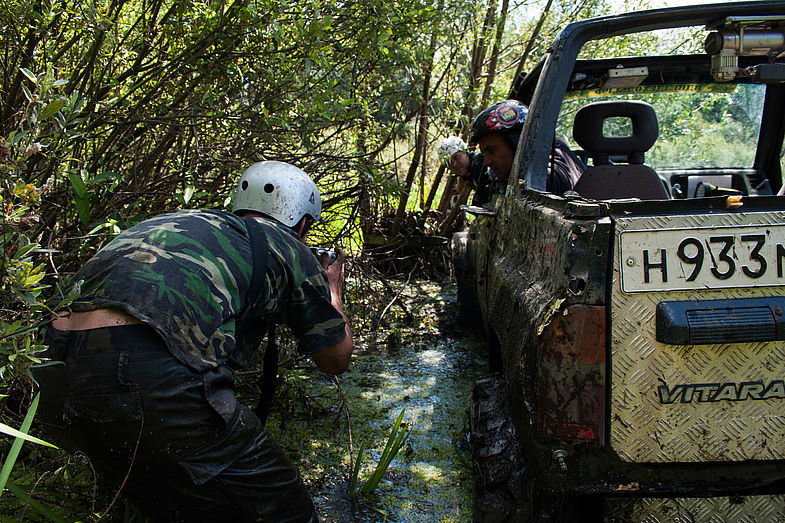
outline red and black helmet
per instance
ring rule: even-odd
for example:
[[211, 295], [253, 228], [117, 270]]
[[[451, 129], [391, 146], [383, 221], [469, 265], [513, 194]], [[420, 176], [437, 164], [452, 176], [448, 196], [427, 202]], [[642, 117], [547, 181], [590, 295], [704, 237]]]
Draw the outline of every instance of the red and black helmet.
[[519, 133], [522, 128], [528, 113], [528, 109], [526, 105], [516, 100], [504, 100], [490, 106], [478, 114], [472, 125], [470, 141], [475, 144], [480, 138], [489, 134], [502, 134]]

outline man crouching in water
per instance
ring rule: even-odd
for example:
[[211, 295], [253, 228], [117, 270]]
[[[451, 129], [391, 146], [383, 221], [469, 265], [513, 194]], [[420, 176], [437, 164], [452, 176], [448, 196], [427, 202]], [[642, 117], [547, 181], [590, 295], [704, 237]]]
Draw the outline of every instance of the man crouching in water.
[[254, 164], [242, 174], [234, 200], [234, 213], [210, 210], [179, 211], [149, 219], [123, 232], [101, 250], [75, 275], [74, 281], [81, 282], [81, 295], [68, 311], [59, 311], [45, 334], [49, 358], [65, 363], [36, 369], [35, 376], [42, 390], [40, 416], [52, 438], [67, 450], [84, 452], [109, 488], [120, 489], [153, 521], [319, 521], [298, 473], [253, 411], [238, 401], [233, 390], [234, 370], [247, 364], [271, 324], [286, 324], [299, 341], [298, 352], [309, 355], [321, 370], [336, 375], [347, 369], [353, 349], [352, 334], [341, 301], [345, 255], [341, 250], [336, 262], [319, 261], [302, 241], [311, 225], [321, 217], [321, 199], [316, 185], [306, 173], [287, 163], [268, 161]]

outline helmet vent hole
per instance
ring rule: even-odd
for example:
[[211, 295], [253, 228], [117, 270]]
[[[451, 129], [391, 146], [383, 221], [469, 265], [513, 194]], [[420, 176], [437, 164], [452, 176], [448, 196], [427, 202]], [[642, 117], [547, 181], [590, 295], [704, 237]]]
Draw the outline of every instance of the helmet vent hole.
[[272, 184], [269, 183], [264, 185], [264, 191], [269, 194], [273, 192], [275, 188], [273, 184]]
[[241, 190], [247, 190], [248, 186], [248, 184], [247, 180], [243, 180], [241, 186]]

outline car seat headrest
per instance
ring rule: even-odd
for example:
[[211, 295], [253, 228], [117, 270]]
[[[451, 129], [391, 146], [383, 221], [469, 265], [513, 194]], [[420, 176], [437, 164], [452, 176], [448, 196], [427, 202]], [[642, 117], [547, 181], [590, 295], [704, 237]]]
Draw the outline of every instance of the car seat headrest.
[[[590, 103], [580, 108], [575, 115], [573, 130], [573, 136], [575, 140], [594, 160], [594, 165], [609, 164], [609, 156], [626, 156], [629, 164], [643, 164], [644, 153], [650, 149], [657, 139], [658, 135], [658, 124], [656, 114], [652, 106], [648, 103], [637, 101], [607, 101]], [[631, 136], [613, 137], [603, 135], [603, 124], [605, 120], [615, 117], [630, 118], [632, 125], [632, 132]]]

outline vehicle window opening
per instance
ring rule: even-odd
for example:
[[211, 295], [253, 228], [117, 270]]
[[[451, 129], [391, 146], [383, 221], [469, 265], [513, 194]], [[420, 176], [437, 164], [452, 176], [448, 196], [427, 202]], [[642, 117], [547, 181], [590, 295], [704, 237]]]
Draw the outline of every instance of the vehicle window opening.
[[631, 118], [619, 117], [609, 117], [603, 121], [602, 130], [603, 137], [628, 137], [633, 135], [632, 122]]

